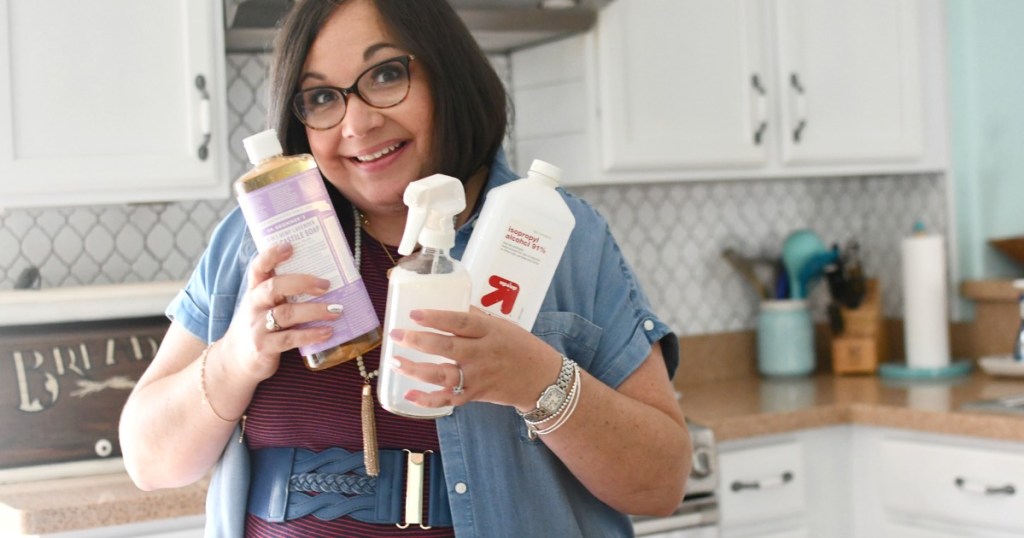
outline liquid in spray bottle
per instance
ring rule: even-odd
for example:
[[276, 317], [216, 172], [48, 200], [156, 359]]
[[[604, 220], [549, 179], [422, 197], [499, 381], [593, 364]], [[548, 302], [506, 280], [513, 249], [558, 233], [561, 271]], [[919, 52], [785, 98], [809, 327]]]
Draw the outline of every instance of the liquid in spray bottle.
[[450, 257], [449, 252], [455, 241], [454, 217], [465, 209], [465, 194], [462, 182], [452, 177], [438, 174], [410, 183], [404, 192], [404, 201], [409, 208], [407, 221], [399, 251], [403, 255], [411, 254], [418, 239], [423, 248], [419, 253], [401, 260], [390, 274], [384, 328], [384, 339], [378, 388], [378, 397], [383, 408], [397, 415], [414, 418], [437, 418], [450, 414], [453, 407], [430, 408], [420, 407], [405, 399], [405, 395], [409, 390], [435, 391], [443, 388], [407, 377], [389, 367], [390, 360], [397, 356], [413, 361], [439, 364], [455, 362], [445, 357], [423, 353], [397, 344], [387, 336], [392, 329], [427, 330], [413, 322], [409, 316], [412, 310], [427, 309], [469, 312], [471, 282], [469, 274], [460, 262]]

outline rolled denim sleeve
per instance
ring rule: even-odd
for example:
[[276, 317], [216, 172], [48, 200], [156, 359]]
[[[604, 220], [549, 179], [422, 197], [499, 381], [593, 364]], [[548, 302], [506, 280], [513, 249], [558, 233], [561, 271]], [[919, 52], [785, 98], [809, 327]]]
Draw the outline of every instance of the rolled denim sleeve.
[[179, 324], [195, 336], [207, 342], [212, 342], [221, 338], [229, 326], [244, 283], [244, 274], [249, 260], [255, 252], [240, 211], [236, 207], [217, 227], [211, 236], [210, 243], [202, 255], [188, 282], [167, 307], [165, 313], [169, 319]]
[[570, 310], [584, 317], [601, 330], [593, 357], [584, 366], [592, 374], [611, 387], [617, 387], [639, 367], [650, 353], [654, 342], [660, 342], [668, 371], [672, 376], [678, 365], [678, 344], [675, 334], [654, 312], [631, 267], [623, 255], [611, 232], [606, 220], [582, 200], [568, 195], [567, 200], [577, 219], [570, 243], [556, 273], [556, 281], [553, 286], [555, 309]]

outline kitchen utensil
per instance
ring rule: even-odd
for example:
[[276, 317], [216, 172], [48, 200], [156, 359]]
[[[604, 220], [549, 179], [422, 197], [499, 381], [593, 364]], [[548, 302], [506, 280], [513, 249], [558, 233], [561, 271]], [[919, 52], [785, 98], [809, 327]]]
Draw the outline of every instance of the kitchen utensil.
[[829, 251], [818, 253], [810, 257], [801, 269], [798, 279], [801, 284], [801, 288], [806, 296], [810, 291], [811, 287], [823, 274], [826, 267], [835, 262], [838, 258], [838, 253], [834, 249]]
[[866, 278], [864, 275], [859, 250], [859, 242], [852, 240], [847, 242], [846, 247], [841, 257], [845, 284], [842, 295], [838, 300], [841, 300], [847, 308], [855, 309], [859, 306], [866, 293]]
[[721, 254], [724, 259], [755, 289], [760, 298], [770, 298], [767, 287], [757, 276], [754, 269], [753, 263], [740, 255], [734, 250], [730, 248], [726, 248]]
[[801, 299], [807, 296], [800, 278], [805, 265], [816, 255], [827, 252], [827, 248], [819, 236], [809, 229], [801, 229], [793, 232], [785, 239], [782, 251], [782, 259], [789, 277], [790, 289], [790, 297], [794, 299]]
[[781, 258], [775, 261], [773, 268], [773, 283], [772, 298], [777, 299], [788, 299], [790, 295], [789, 275]]

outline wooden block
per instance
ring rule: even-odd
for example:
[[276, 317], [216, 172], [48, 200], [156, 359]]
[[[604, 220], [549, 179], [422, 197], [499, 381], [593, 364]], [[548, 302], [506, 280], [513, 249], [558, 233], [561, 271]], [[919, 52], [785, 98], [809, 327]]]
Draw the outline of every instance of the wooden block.
[[844, 328], [842, 334], [833, 336], [832, 343], [832, 365], [834, 374], [854, 374], [875, 373], [879, 363], [885, 360], [887, 348], [884, 319], [882, 315], [880, 286], [876, 278], [867, 281], [867, 290], [864, 299], [857, 309], [841, 308]]
[[849, 374], [870, 374], [877, 371], [878, 364], [884, 360], [883, 356], [884, 348], [882, 334], [869, 337], [858, 337], [854, 336], [834, 338], [832, 342], [832, 360], [833, 372], [838, 375]]

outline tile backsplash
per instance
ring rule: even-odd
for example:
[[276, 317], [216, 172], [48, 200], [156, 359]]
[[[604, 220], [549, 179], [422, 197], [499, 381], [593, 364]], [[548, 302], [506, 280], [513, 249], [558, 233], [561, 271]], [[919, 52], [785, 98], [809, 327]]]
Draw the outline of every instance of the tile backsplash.
[[[867, 272], [881, 279], [886, 315], [901, 316], [899, 239], [907, 233], [915, 220], [921, 220], [935, 233], [947, 233], [948, 181], [943, 174], [925, 175], [673, 183], [572, 188], [607, 217], [619, 242], [656, 309], [681, 336], [748, 329], [754, 326], [757, 296], [719, 255], [728, 246], [745, 255], [776, 257], [788, 232], [803, 227], [815, 230], [828, 244], [855, 239], [860, 243]], [[21, 272], [30, 267], [39, 268], [43, 288], [183, 279], [188, 277], [217, 221], [236, 204], [232, 199], [150, 204], [9, 210], [0, 214], [0, 289], [10, 289]], [[232, 178], [241, 174], [247, 167], [241, 140], [265, 126], [265, 84], [268, 56], [230, 53], [227, 57], [229, 133]], [[823, 320], [825, 293], [820, 284], [811, 295], [813, 311]]]

